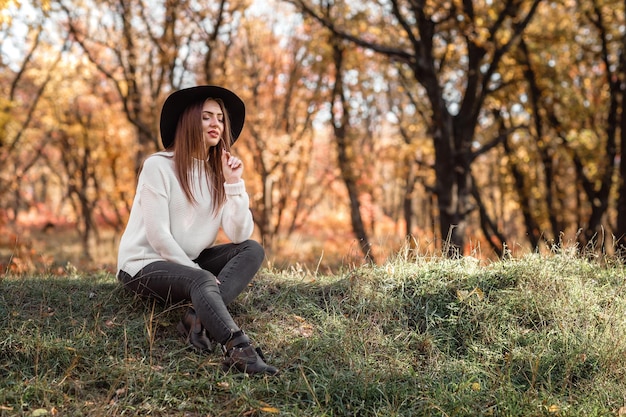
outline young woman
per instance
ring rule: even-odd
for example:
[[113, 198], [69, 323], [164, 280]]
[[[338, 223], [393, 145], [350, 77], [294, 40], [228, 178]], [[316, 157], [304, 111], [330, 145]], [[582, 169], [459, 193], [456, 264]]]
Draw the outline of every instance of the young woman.
[[[224, 369], [234, 368], [243, 373], [278, 374], [278, 369], [265, 363], [259, 350], [254, 348], [246, 334], [235, 323], [227, 307], [247, 286], [260, 267], [265, 255], [263, 248], [256, 242], [250, 239], [254, 226], [244, 182], [242, 161], [230, 154], [230, 147], [242, 132], [245, 116], [245, 106], [241, 99], [231, 91], [217, 86], [198, 86], [173, 92], [166, 100], [162, 109], [160, 122], [161, 138], [165, 151], [155, 153], [146, 159], [138, 179], [136, 194], [126, 229], [120, 241], [118, 259], [118, 278], [126, 288], [143, 297], [153, 297], [166, 304], [190, 302], [192, 306], [177, 327], [197, 349], [210, 350], [214, 340], [221, 345], [225, 358], [223, 364]], [[214, 246], [220, 226], [232, 243]]]

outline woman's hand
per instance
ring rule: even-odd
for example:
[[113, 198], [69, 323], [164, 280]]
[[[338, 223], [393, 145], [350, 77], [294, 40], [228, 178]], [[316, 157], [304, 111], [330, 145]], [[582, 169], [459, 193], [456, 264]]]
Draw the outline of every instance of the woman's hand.
[[239, 182], [241, 179], [243, 171], [243, 164], [241, 160], [233, 156], [227, 151], [223, 150], [221, 155], [222, 161], [223, 172], [225, 179], [226, 183], [233, 184]]

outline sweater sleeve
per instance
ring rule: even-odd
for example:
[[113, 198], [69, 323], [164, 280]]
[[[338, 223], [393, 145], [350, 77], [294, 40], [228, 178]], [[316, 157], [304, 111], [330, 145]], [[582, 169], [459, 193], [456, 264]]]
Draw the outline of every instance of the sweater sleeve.
[[171, 220], [169, 216], [168, 198], [166, 192], [166, 187], [162, 184], [158, 183], [152, 184], [157, 179], [163, 180], [163, 177], [156, 172], [151, 173], [146, 173], [150, 180], [144, 182], [139, 191], [141, 194], [141, 208], [145, 226], [147, 240], [153, 249], [164, 259], [171, 262], [196, 268], [200, 268], [196, 263], [191, 260], [175, 239], [171, 232]]
[[240, 243], [251, 237], [254, 229], [254, 224], [252, 214], [249, 208], [249, 197], [246, 191], [244, 182], [242, 179], [240, 182], [233, 184], [224, 183], [227, 199], [222, 212], [222, 228], [227, 237], [234, 243]]

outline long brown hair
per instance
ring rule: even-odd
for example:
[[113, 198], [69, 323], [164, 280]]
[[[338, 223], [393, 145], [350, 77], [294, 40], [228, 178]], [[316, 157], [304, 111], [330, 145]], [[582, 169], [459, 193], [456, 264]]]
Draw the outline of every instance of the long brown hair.
[[[192, 177], [195, 169], [199, 178], [205, 177], [211, 191], [211, 196], [214, 203], [214, 212], [218, 211], [226, 200], [224, 186], [225, 178], [223, 172], [221, 158], [222, 150], [230, 151], [231, 137], [231, 130], [229, 117], [222, 99], [207, 98], [206, 100], [192, 103], [183, 111], [178, 122], [174, 142], [168, 149], [174, 152], [174, 161], [176, 175], [183, 191], [190, 202], [195, 204], [197, 200], [193, 193]], [[217, 101], [223, 113], [224, 127], [222, 137], [217, 145], [206, 149], [202, 128], [202, 110], [204, 103], [209, 100]]]

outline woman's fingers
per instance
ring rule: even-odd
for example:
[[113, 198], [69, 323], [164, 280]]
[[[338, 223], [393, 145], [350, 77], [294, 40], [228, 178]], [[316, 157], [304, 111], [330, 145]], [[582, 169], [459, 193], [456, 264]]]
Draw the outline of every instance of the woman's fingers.
[[242, 161], [228, 152], [224, 151], [222, 155], [222, 159], [225, 164], [229, 167], [233, 169], [235, 169], [241, 166], [242, 165]]

